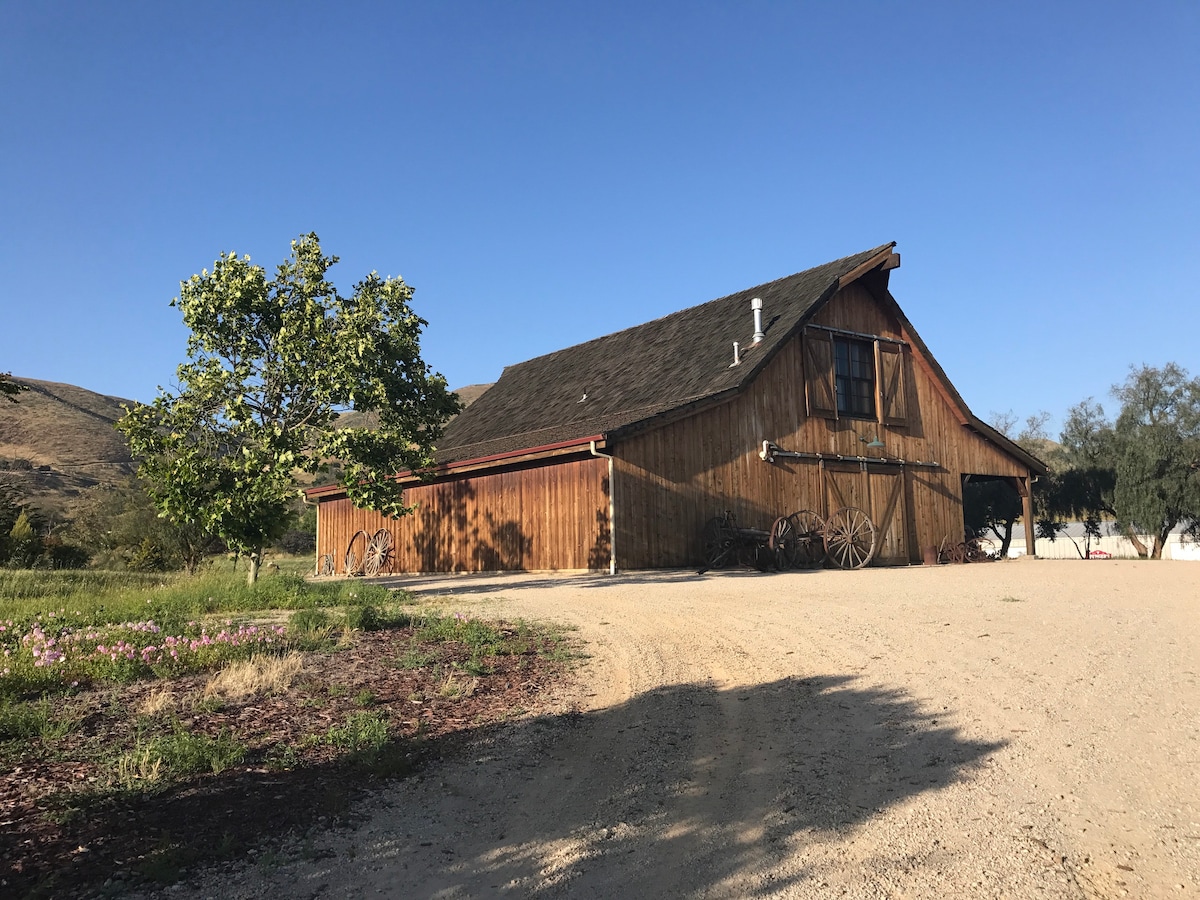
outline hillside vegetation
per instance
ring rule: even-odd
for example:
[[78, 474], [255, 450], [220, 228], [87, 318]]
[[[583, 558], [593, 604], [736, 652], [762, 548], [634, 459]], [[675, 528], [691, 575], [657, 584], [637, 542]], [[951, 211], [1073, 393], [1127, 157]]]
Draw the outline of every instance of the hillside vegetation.
[[124, 441], [112, 426], [124, 413], [122, 405], [131, 401], [100, 394], [72, 385], [22, 378], [16, 380], [28, 387], [16, 403], [4, 403], [0, 410], [0, 477], [10, 485], [19, 497], [48, 513], [67, 516], [84, 490], [98, 484], [116, 484], [133, 474], [135, 467]]
[[[54, 518], [70, 518], [85, 491], [94, 485], [122, 485], [137, 469], [122, 436], [113, 427], [131, 401], [97, 393], [78, 386], [26, 378], [17, 379], [29, 389], [19, 395], [19, 402], [0, 404], [0, 482], [8, 483], [17, 497]], [[343, 427], [372, 427], [372, 416], [351, 411], [338, 418]], [[467, 407], [492, 385], [486, 384], [465, 386], [456, 392]]]

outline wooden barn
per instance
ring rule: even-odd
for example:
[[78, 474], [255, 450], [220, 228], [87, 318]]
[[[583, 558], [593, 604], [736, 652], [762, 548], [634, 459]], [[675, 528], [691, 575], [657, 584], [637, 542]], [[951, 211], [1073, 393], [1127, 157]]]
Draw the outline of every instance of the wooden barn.
[[888, 244], [506, 368], [498, 382], [449, 424], [439, 450], [439, 464], [430, 480], [411, 479], [405, 498], [417, 511], [397, 521], [355, 508], [335, 486], [311, 489], [318, 506], [318, 569], [341, 574], [361, 568], [369, 537], [385, 530], [393, 543], [387, 569], [394, 572], [465, 572], [507, 570], [618, 570], [693, 566], [703, 561], [702, 531], [709, 518], [731, 509], [740, 524], [768, 529], [777, 516], [806, 508], [825, 516], [840, 506], [866, 509], [878, 530], [873, 565], [921, 563], [924, 549], [962, 540], [964, 478], [1007, 478], [1025, 499], [1025, 534], [1033, 536], [1030, 483], [1044, 465], [972, 414], [889, 292], [889, 276], [900, 258]]

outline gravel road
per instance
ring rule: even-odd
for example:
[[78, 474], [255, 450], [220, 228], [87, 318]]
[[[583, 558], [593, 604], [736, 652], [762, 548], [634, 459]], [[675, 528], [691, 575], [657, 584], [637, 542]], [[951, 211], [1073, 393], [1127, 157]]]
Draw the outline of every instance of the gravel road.
[[360, 823], [253, 864], [211, 871], [168, 896], [272, 897], [712, 897], [993, 898], [1200, 897], [1200, 563], [1020, 560], [991, 565], [783, 573], [638, 573], [614, 577], [468, 576], [395, 580], [471, 615], [550, 619], [574, 626], [589, 656], [548, 715], [517, 720], [461, 758], [364, 801]]

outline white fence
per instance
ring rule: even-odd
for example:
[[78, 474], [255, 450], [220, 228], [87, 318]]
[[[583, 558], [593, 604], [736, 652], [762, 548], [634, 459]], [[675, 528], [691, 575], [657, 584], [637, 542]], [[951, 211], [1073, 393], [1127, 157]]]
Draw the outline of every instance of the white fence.
[[[1090, 546], [1080, 524], [1071, 523], [1065, 534], [1061, 534], [1053, 541], [1037, 537], [1035, 545], [1038, 558], [1057, 559], [1077, 559], [1090, 550], [1108, 554], [1113, 558], [1137, 559], [1138, 555], [1133, 543], [1123, 535], [1104, 534], [1099, 538], [1091, 538]], [[1200, 561], [1200, 544], [1181, 533], [1176, 532], [1169, 535], [1163, 550], [1162, 559]], [[1025, 555], [1024, 531], [1019, 527], [1015, 529], [1009, 552], [1011, 558]], [[1149, 535], [1143, 535], [1138, 538], [1148, 547], [1152, 546], [1153, 540]], [[997, 550], [1000, 543], [994, 542]], [[1101, 529], [1107, 531], [1107, 525]]]

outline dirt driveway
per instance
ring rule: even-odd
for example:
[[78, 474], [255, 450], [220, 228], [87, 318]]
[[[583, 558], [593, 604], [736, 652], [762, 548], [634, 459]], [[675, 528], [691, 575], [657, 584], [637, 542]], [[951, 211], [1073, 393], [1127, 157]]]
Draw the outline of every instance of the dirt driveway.
[[208, 896], [585, 897], [1200, 897], [1200, 563], [1021, 561], [993, 565], [760, 575], [748, 572], [641, 574], [560, 578], [528, 576], [410, 579], [403, 584], [471, 614], [550, 619], [574, 625], [590, 656], [570, 694], [555, 699], [560, 714], [517, 721], [466, 758], [389, 789], [364, 805], [361, 825], [171, 894]]

